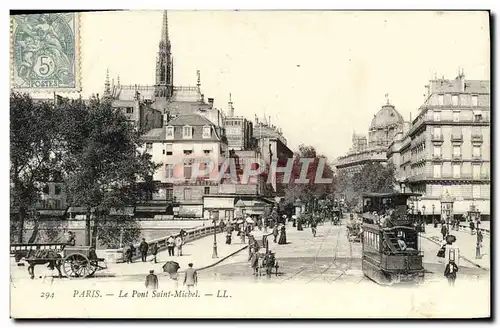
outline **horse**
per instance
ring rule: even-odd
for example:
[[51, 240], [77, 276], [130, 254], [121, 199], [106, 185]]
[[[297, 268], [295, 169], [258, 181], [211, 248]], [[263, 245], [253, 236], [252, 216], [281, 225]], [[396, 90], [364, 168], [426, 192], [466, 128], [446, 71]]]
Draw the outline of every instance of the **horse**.
[[51, 249], [47, 250], [36, 250], [20, 251], [15, 254], [15, 259], [16, 263], [20, 261], [24, 257], [28, 265], [28, 272], [32, 280], [35, 276], [34, 271], [34, 267], [37, 265], [49, 264], [48, 267], [50, 270], [57, 269], [59, 275], [59, 279], [63, 277], [61, 270], [62, 262], [62, 257], [56, 250]]
[[260, 265], [260, 268], [263, 269], [265, 268], [266, 273], [268, 277], [270, 277], [272, 272], [273, 267], [274, 268], [276, 269], [275, 273], [277, 277], [279, 267], [278, 262], [275, 257], [273, 253], [269, 253], [264, 256]]

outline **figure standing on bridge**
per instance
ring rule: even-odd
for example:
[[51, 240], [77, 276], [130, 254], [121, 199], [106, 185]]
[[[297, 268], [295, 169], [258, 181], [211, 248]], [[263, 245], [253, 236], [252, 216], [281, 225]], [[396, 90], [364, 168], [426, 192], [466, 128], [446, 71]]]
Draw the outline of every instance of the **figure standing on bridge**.
[[274, 238], [273, 241], [275, 243], [277, 242], [278, 232], [279, 234], [278, 229], [278, 225], [276, 224], [273, 228], [273, 229], [272, 233]]
[[154, 263], [157, 263], [158, 244], [156, 242], [152, 245], [151, 250], [151, 254], [153, 255], [153, 259], [150, 261], [154, 261]]
[[173, 236], [170, 236], [167, 240], [167, 245], [168, 255], [170, 256], [174, 256], [175, 240]]
[[139, 246], [139, 250], [141, 254], [141, 258], [142, 262], [146, 262], [147, 258], [147, 254], [149, 246], [147, 242], [146, 243], [145, 238], [143, 238]]
[[177, 248], [177, 256], [182, 256], [182, 252], [183, 240], [182, 235], [178, 235], [175, 239], [175, 244]]

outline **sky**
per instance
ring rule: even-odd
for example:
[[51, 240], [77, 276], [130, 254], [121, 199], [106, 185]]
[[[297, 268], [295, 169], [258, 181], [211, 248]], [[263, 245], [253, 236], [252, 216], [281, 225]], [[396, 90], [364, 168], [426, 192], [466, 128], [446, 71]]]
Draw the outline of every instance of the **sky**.
[[[253, 120], [255, 114], [260, 118], [271, 116], [271, 123], [281, 127], [292, 151], [302, 144], [311, 145], [331, 160], [346, 153], [350, 149], [352, 132], [366, 133], [374, 115], [386, 101], [385, 94], [389, 94], [390, 101], [407, 121], [416, 115], [423, 101], [424, 87], [433, 76], [455, 78], [459, 68], [463, 68], [467, 79], [489, 79], [490, 73], [489, 23], [487, 12], [347, 12], [323, 11], [168, 11], [169, 32], [174, 60], [174, 85], [196, 85], [196, 71], [201, 70], [202, 94], [215, 98], [215, 107], [227, 110], [228, 96], [232, 94], [236, 115], [241, 115]], [[102, 93], [107, 68], [113, 78], [119, 75], [122, 84], [154, 84], [156, 55], [161, 34], [162, 11], [123, 11], [125, 12], [82, 13], [81, 40], [83, 97], [87, 97], [93, 93]]]

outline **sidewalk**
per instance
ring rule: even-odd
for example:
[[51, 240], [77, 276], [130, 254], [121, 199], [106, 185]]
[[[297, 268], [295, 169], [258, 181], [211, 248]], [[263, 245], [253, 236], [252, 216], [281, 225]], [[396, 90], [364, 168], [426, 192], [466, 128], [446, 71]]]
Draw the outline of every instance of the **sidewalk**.
[[194, 240], [189, 242], [184, 245], [182, 251], [184, 256], [177, 256], [177, 250], [175, 250], [175, 256], [169, 256], [167, 249], [158, 253], [156, 264], [150, 261], [153, 257], [149, 254], [147, 262], [142, 262], [140, 258], [132, 263], [109, 263], [107, 269], [101, 272], [104, 274], [127, 275], [147, 275], [149, 270], [153, 270], [157, 273], [163, 273], [162, 267], [166, 261], [176, 261], [180, 266], [179, 273], [184, 271], [188, 266], [189, 263], [193, 263], [193, 267], [198, 270], [210, 267], [220, 262], [247, 247], [247, 244], [242, 244], [238, 238], [234, 238], [235, 234], [233, 233], [232, 245], [225, 244], [225, 233], [217, 233], [217, 248], [218, 258], [212, 259], [213, 249], [213, 235]]
[[[482, 259], [475, 259], [476, 247], [476, 235], [471, 235], [469, 232], [453, 230], [449, 233], [456, 236], [457, 240], [454, 244], [458, 246], [460, 250], [461, 257], [471, 263], [486, 269], [490, 269], [490, 238], [483, 235], [484, 236], [481, 249]], [[437, 244], [442, 244], [442, 237], [439, 225], [438, 228], [434, 228], [433, 225], [426, 225], [426, 232], [421, 235]]]

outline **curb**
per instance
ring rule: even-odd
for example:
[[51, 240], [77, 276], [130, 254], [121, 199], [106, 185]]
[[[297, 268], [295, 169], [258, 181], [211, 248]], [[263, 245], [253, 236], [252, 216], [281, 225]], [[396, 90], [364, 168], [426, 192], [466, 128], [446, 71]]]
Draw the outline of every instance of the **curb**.
[[230, 254], [209, 265], [203, 267], [195, 270], [200, 271], [201, 271], [212, 267], [222, 262], [232, 256], [238, 253], [247, 248], [248, 248], [248, 245], [245, 245], [245, 246]]
[[[462, 255], [460, 255], [460, 258], [473, 265], [476, 266], [476, 267], [486, 271], [490, 271], [488, 269], [483, 267], [480, 265], [476, 263], [471, 260], [470, 260]], [[429, 237], [422, 235], [420, 236], [432, 242], [437, 245], [442, 245]]]

